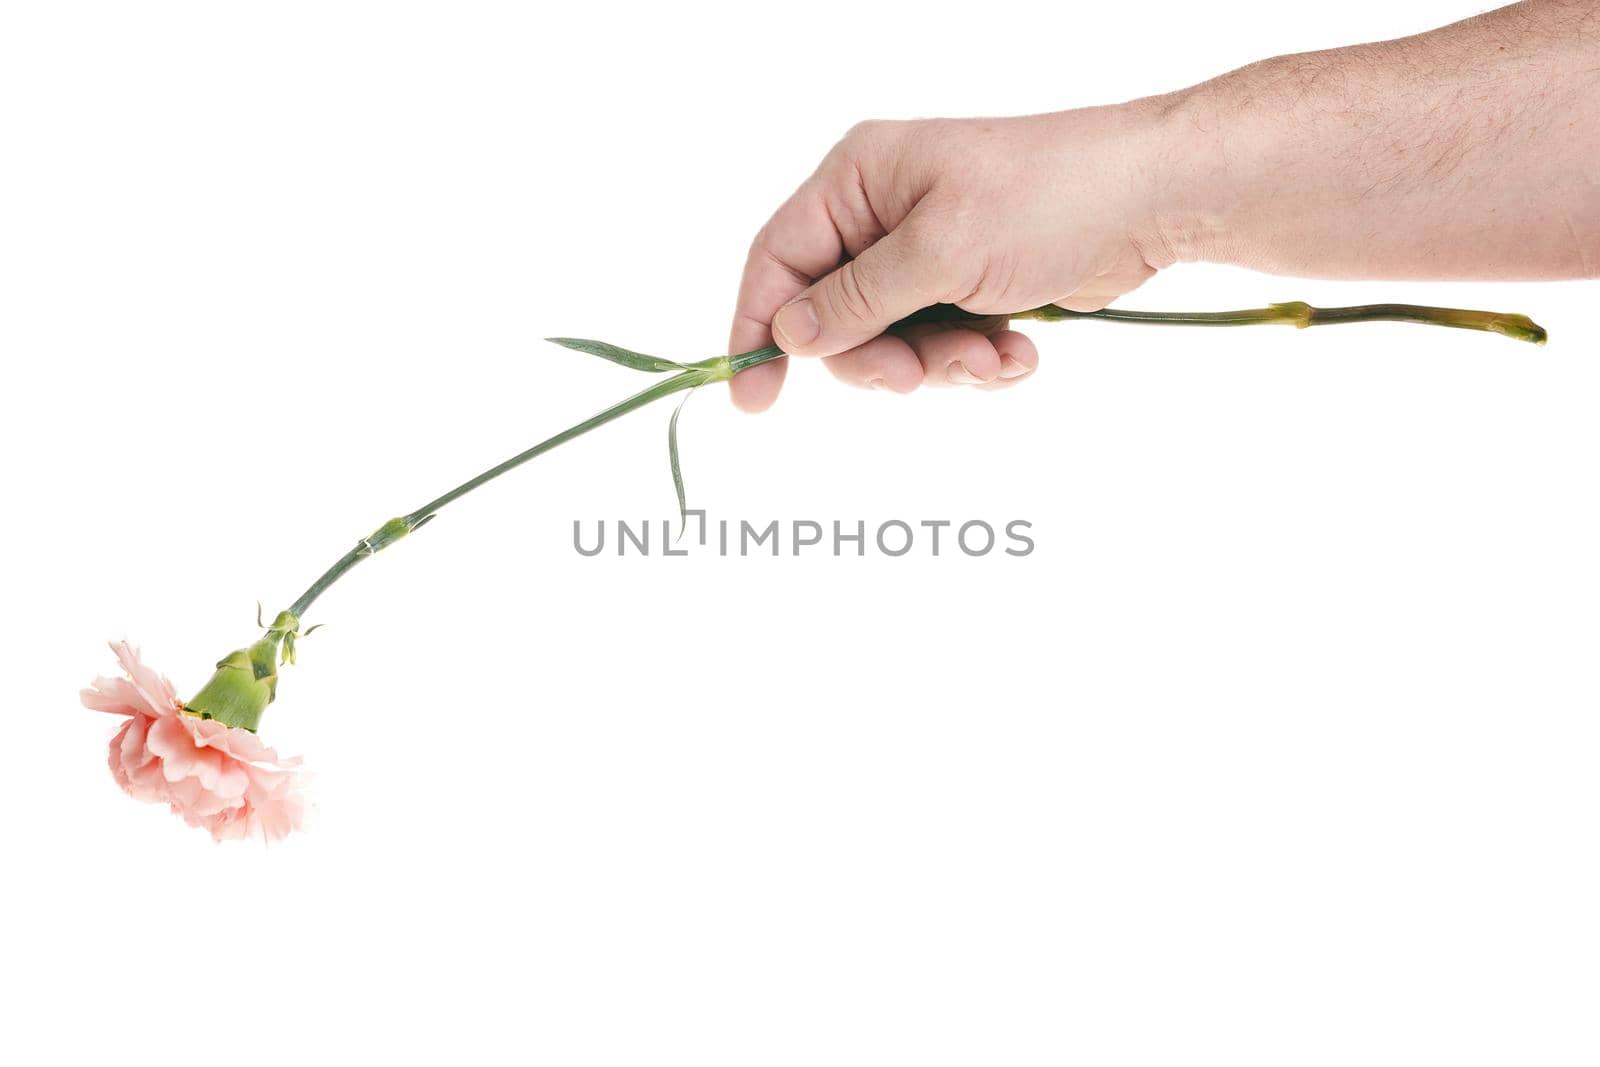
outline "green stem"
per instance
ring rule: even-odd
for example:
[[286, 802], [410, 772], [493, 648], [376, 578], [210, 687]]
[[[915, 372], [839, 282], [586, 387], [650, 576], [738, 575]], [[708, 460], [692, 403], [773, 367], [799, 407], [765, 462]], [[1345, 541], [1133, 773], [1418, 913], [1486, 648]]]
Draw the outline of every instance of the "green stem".
[[737, 373], [750, 367], [773, 360], [784, 355], [783, 350], [774, 345], [728, 357], [732, 373]]
[[298, 620], [318, 597], [358, 563], [424, 525], [443, 507], [486, 483], [544, 453], [621, 416], [669, 395], [713, 381], [732, 377], [731, 361], [724, 357], [697, 364], [636, 394], [494, 466], [443, 494], [407, 515], [389, 521], [350, 550], [313, 583], [290, 607], [289, 612]]
[[1302, 328], [1319, 325], [1380, 321], [1399, 321], [1497, 333], [1510, 338], [1543, 345], [1548, 333], [1526, 316], [1519, 314], [1390, 303], [1321, 309], [1298, 301], [1270, 305], [1265, 308], [1218, 312], [1169, 312], [1135, 311], [1107, 308], [1089, 312], [1073, 311], [1051, 304], [1006, 316], [981, 316], [951, 305], [936, 305], [913, 314], [896, 325], [950, 322], [1003, 322], [1007, 319], [1027, 319], [1043, 321], [1086, 319], [1165, 325], [1224, 326], [1267, 324], [1287, 324]]
[[[1075, 312], [1050, 304], [1006, 316], [982, 316], [946, 303], [925, 308], [895, 324], [895, 328], [926, 323], [980, 323], [997, 326], [1012, 318], [1045, 321], [1084, 319], [1170, 325], [1221, 326], [1285, 323], [1301, 328], [1317, 325], [1372, 321], [1402, 321], [1492, 332], [1537, 344], [1545, 343], [1547, 332], [1524, 315], [1399, 304], [1381, 304], [1323, 309], [1297, 301], [1241, 311], [1189, 313], [1130, 311], [1108, 308], [1090, 312]], [[776, 345], [692, 364], [678, 364], [592, 342], [556, 339], [570, 347], [588, 351], [604, 350], [606, 357], [646, 371], [681, 365], [684, 370], [545, 440], [466, 481], [405, 516], [390, 520], [340, 558], [296, 600], [288, 611], [297, 621], [322, 593], [358, 563], [427, 523], [444, 506], [545, 452], [658, 399], [710, 382], [727, 380], [737, 373], [785, 355]]]

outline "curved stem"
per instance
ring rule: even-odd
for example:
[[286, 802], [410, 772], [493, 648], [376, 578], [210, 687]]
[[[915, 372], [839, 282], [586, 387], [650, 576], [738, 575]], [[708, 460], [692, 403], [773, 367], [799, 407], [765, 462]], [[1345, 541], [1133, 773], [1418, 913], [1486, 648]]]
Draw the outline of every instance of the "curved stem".
[[669, 395], [715, 380], [732, 377], [725, 360], [712, 360], [668, 378], [537, 444], [459, 485], [405, 516], [392, 520], [361, 541], [318, 578], [290, 607], [289, 612], [298, 619], [324, 591], [358, 563], [431, 520], [438, 510], [497, 477], [558, 446], [621, 416]]
[[370, 554], [364, 542], [348, 552], [342, 557], [311, 585], [288, 609], [289, 613], [298, 619], [322, 593], [357, 563]]
[[459, 485], [412, 512], [406, 518], [414, 528], [424, 522], [441, 508], [495, 478], [560, 445], [621, 416], [671, 394], [698, 386], [708, 380], [704, 374], [696, 371], [685, 371], [660, 382], [541, 442]]
[[[1320, 309], [1298, 301], [1256, 309], [1219, 312], [1150, 312], [1106, 308], [1090, 312], [1076, 312], [1051, 304], [1004, 316], [981, 316], [949, 304], [933, 305], [897, 322], [896, 327], [927, 323], [980, 323], [1000, 325], [1010, 319], [1049, 321], [1084, 319], [1167, 325], [1226, 326], [1284, 323], [1301, 328], [1317, 325], [1372, 321], [1402, 321], [1486, 331], [1537, 344], [1545, 343], [1547, 332], [1524, 315], [1400, 304], [1380, 304]], [[555, 339], [566, 345], [645, 371], [680, 366], [685, 369], [473, 477], [405, 516], [390, 520], [340, 558], [295, 601], [289, 611], [297, 620], [327, 588], [360, 562], [425, 524], [444, 506], [547, 451], [656, 400], [713, 381], [726, 380], [741, 371], [784, 356], [782, 349], [772, 346], [692, 364], [679, 364], [593, 342]]]

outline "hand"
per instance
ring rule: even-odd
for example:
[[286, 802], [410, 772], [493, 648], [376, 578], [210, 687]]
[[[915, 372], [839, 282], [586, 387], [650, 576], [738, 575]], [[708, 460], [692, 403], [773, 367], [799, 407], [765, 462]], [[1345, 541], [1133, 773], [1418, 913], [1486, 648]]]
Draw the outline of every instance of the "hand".
[[[1038, 354], [1030, 339], [999, 324], [987, 334], [958, 326], [913, 326], [888, 336], [883, 331], [900, 318], [934, 303], [953, 303], [978, 314], [998, 316], [1053, 302], [1074, 310], [1099, 310], [1174, 260], [1171, 244], [1160, 235], [1153, 168], [1146, 164], [1158, 143], [1159, 106], [1146, 102], [1020, 118], [866, 123], [852, 129], [756, 236], [745, 267], [729, 349], [739, 353], [774, 342], [790, 354], [820, 357], [837, 378], [852, 384], [908, 393], [919, 385], [970, 384], [991, 390], [1017, 383], [1037, 368]], [[744, 371], [731, 382], [733, 401], [747, 411], [762, 411], [776, 400], [786, 369], [782, 358]]]
[[[1013, 119], [871, 123], [853, 129], [756, 237], [744, 274], [730, 346], [734, 353], [776, 343], [789, 353], [821, 357], [841, 380], [906, 392], [923, 383], [1004, 386], [1023, 379], [1038, 365], [1033, 344], [1013, 331], [920, 326], [883, 336], [884, 329], [920, 307], [943, 302], [994, 317], [1053, 302], [1074, 310], [1097, 310], [1178, 259], [1202, 260], [1306, 277], [1445, 279], [1600, 277], [1600, 182], [1593, 163], [1600, 114], [1600, 0], [1528, 0], [1412, 38], [1265, 60], [1181, 92], [1122, 105]], [[786, 368], [780, 359], [747, 370], [731, 381], [734, 401], [746, 410], [763, 410], [775, 400]]]

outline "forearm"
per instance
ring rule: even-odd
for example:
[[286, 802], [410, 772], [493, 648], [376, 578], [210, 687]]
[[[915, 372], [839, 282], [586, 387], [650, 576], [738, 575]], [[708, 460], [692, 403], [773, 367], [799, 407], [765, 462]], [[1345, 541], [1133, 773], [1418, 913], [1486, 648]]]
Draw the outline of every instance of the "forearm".
[[1600, 0], [1533, 0], [1411, 38], [1268, 60], [1170, 96], [1144, 102], [1162, 128], [1152, 196], [1159, 214], [1160, 257], [1221, 262], [1298, 276], [1422, 278], [1564, 278], [1600, 276]]

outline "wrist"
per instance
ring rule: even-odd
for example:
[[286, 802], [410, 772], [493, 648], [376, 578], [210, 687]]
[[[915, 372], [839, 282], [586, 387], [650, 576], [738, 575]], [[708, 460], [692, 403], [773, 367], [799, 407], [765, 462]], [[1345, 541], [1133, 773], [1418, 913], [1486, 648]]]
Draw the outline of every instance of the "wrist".
[[[1081, 243], [1086, 232], [1113, 231], [1131, 243], [1152, 270], [1161, 270], [1177, 262], [1203, 258], [1205, 218], [1191, 189], [1194, 162], [1181, 159], [1170, 102], [1155, 96], [1117, 104], [1028, 116], [1020, 120], [1029, 126], [1021, 140], [1036, 151], [1027, 168], [1028, 176], [1044, 189], [1055, 210], [1051, 221], [1060, 228], [1051, 238]], [[1093, 204], [1094, 217], [1085, 218], [1085, 206]]]
[[1151, 266], [1164, 266], [1179, 262], [1230, 262], [1228, 249], [1240, 239], [1239, 219], [1251, 213], [1240, 185], [1226, 181], [1227, 168], [1223, 163], [1223, 143], [1228, 123], [1237, 119], [1192, 88], [1171, 94], [1133, 101], [1125, 106], [1134, 112], [1143, 128], [1141, 162], [1148, 205], [1148, 239], [1167, 262]]

